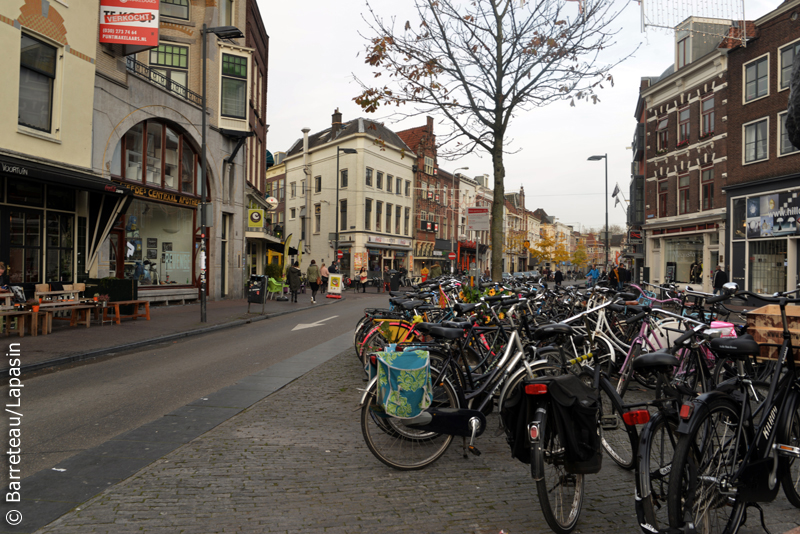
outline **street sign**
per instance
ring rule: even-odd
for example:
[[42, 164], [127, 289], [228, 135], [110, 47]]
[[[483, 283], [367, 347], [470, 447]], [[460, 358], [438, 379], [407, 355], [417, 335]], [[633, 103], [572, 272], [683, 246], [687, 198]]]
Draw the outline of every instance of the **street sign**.
[[451, 260], [455, 260], [456, 258], [456, 253], [454, 252], [450, 252], [448, 256], [449, 259]]
[[490, 216], [490, 208], [486, 207], [467, 207], [467, 225], [466, 229], [469, 231], [490, 231], [490, 226], [489, 222]]
[[342, 259], [344, 255], [342, 251], [340, 250], [338, 251], [337, 252], [337, 257], [338, 259]]

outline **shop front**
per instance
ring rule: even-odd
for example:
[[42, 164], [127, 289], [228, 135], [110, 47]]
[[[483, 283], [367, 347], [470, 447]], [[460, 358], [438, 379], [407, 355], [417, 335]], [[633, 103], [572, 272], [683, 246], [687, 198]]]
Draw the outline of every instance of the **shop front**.
[[408, 269], [408, 259], [411, 252], [411, 240], [405, 239], [369, 235], [365, 244], [366, 252], [356, 255], [354, 267], [357, 274], [362, 266], [366, 267], [370, 277], [379, 276], [385, 269], [392, 270]]
[[731, 223], [727, 237], [730, 262], [729, 278], [741, 288], [760, 294], [768, 294], [796, 289], [798, 281], [798, 267], [800, 263], [798, 244], [800, 237], [800, 190], [797, 186], [799, 175], [752, 185], [729, 186], [726, 190]]
[[434, 241], [417, 241], [415, 246], [414, 263], [414, 274], [419, 275], [423, 267], [427, 267], [430, 270], [433, 265], [439, 265], [443, 273], [449, 273], [451, 264], [448, 256], [452, 247], [450, 241], [437, 239]]

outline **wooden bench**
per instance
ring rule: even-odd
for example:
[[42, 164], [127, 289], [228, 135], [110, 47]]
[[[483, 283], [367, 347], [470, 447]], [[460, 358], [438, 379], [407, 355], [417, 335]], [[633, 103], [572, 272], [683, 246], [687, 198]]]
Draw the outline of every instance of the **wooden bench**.
[[190, 287], [176, 288], [172, 288], [168, 286], [140, 286], [138, 292], [138, 298], [156, 304], [162, 303], [166, 305], [175, 304], [183, 305], [189, 302], [196, 302], [199, 298], [199, 293], [197, 288]]
[[31, 318], [29, 328], [30, 334], [34, 337], [38, 335], [41, 324], [41, 331], [42, 335], [46, 335], [52, 332], [52, 328], [53, 310], [41, 310], [37, 312], [31, 312]]
[[[0, 318], [5, 318], [5, 335], [7, 337], [13, 332], [19, 335], [19, 337], [23, 337], [25, 332], [25, 321], [28, 316], [30, 316], [31, 312], [25, 311], [2, 311], [0, 314]], [[18, 319], [17, 322], [16, 327], [12, 327], [12, 321], [10, 320], [15, 318]]]
[[70, 326], [75, 326], [79, 324], [84, 325], [88, 328], [91, 324], [91, 320], [92, 316], [91, 311], [97, 308], [93, 305], [79, 305], [68, 308], [71, 313], [70, 322]]
[[[150, 319], [150, 301], [146, 300], [130, 300], [126, 301], [117, 301], [108, 303], [108, 307], [114, 307], [114, 322], [119, 325], [122, 318], [131, 318], [135, 320], [142, 317], [149, 321]], [[133, 314], [127, 315], [120, 315], [120, 306], [125, 306], [127, 305], [131, 305], [135, 306], [135, 310]], [[140, 306], [144, 306], [144, 312], [141, 314], [139, 310]]]

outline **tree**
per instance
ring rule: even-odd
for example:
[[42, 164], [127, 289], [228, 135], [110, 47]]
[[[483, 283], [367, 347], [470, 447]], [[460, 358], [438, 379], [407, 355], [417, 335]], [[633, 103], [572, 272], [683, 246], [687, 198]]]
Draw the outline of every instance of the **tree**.
[[574, 252], [571, 260], [573, 264], [579, 267], [583, 267], [587, 261], [587, 255], [585, 246], [583, 244], [579, 244]]
[[[609, 72], [612, 65], [600, 65], [597, 59], [599, 52], [611, 45], [616, 32], [609, 29], [625, 4], [614, 4], [609, 0], [579, 3], [584, 14], [573, 13], [574, 5], [561, 0], [473, 0], [465, 3], [455, 0], [413, 0], [419, 21], [413, 25], [408, 20], [399, 31], [392, 17], [388, 22], [376, 14], [367, 2], [370, 18], [367, 22], [375, 35], [369, 39], [365, 62], [376, 68], [376, 78], [387, 72], [391, 81], [382, 87], [371, 87], [360, 81], [362, 92], [354, 99], [366, 112], [374, 112], [381, 106], [412, 104], [414, 112], [398, 112], [400, 116], [441, 113], [449, 131], [439, 137], [442, 157], [454, 157], [478, 150], [488, 153], [492, 158], [494, 189], [490, 238], [493, 243], [503, 243], [503, 221], [506, 133], [514, 115], [560, 100], [598, 100], [595, 91], [604, 81], [613, 82]], [[492, 278], [500, 281], [503, 246], [494, 246], [492, 250]]]
[[548, 262], [553, 262], [557, 246], [554, 237], [544, 235], [535, 243], [531, 246], [529, 250], [532, 256], [538, 260], [540, 264]]

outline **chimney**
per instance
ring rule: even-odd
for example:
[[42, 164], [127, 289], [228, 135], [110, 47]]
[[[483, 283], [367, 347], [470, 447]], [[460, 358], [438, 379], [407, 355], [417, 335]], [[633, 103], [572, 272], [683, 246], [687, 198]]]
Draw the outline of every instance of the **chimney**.
[[342, 128], [342, 116], [337, 107], [332, 115], [331, 136], [330, 135], [331, 140], [335, 139], [338, 133]]

